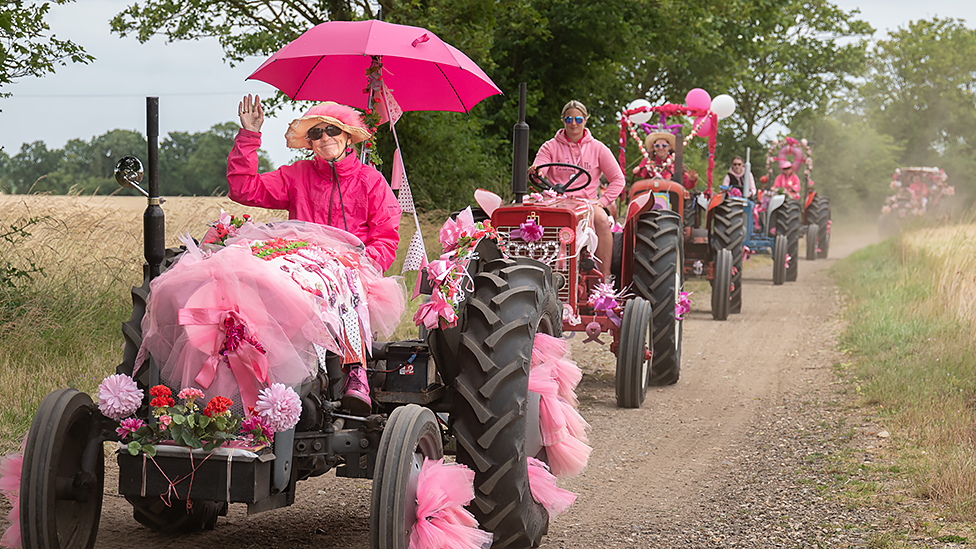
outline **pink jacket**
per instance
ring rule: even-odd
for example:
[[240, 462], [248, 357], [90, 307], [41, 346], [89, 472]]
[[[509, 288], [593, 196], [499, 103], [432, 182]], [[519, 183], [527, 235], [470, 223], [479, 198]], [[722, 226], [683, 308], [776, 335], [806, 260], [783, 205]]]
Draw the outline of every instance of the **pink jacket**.
[[[609, 148], [591, 136], [589, 129], [584, 129], [584, 134], [579, 143], [570, 142], [566, 137], [564, 129], [560, 129], [553, 138], [543, 144], [532, 165], [557, 162], [579, 165], [588, 171], [592, 178], [591, 183], [584, 189], [568, 194], [596, 200], [599, 194], [599, 185], [601, 173], [606, 175], [609, 183], [607, 188], [599, 200], [603, 206], [609, 206], [623, 192], [625, 181], [624, 174]], [[565, 184], [574, 172], [568, 169], [548, 168], [541, 173], [554, 184]], [[586, 179], [582, 176], [573, 185], [580, 184]]]
[[787, 190], [788, 194], [795, 199], [798, 199], [801, 188], [800, 182], [798, 176], [794, 173], [787, 178], [782, 174], [778, 175], [774, 181], [773, 188], [783, 188]]
[[397, 199], [381, 174], [372, 167], [365, 166], [351, 153], [335, 164], [339, 186], [333, 184], [333, 169], [329, 162], [319, 159], [301, 160], [268, 173], [258, 174], [258, 149], [261, 143], [261, 134], [242, 129], [236, 135], [234, 147], [228, 157], [227, 172], [230, 199], [243, 205], [288, 210], [290, 219], [316, 223], [343, 229], [357, 236], [365, 245], [367, 255], [378, 263], [384, 271], [389, 268], [395, 257], [399, 240], [398, 232], [401, 212]]

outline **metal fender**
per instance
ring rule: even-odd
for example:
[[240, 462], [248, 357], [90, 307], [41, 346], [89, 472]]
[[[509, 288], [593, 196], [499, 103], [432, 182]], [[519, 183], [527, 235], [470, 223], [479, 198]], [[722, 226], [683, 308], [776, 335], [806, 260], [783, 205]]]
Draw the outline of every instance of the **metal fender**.
[[652, 194], [653, 193], [644, 193], [632, 201], [628, 206], [626, 217], [626, 221], [628, 221], [633, 217], [638, 214], [647, 203]]

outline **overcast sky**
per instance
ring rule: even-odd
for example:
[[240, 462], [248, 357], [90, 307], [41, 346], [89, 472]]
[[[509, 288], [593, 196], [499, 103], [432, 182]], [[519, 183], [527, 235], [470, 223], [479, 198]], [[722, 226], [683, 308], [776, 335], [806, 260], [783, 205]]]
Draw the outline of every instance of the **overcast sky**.
[[[237, 120], [237, 103], [244, 94], [273, 95], [273, 88], [261, 82], [244, 80], [265, 60], [256, 57], [233, 69], [222, 61], [222, 51], [216, 40], [167, 43], [160, 36], [143, 45], [133, 38], [122, 39], [109, 31], [109, 19], [133, 0], [83, 0], [63, 6], [53, 5], [48, 19], [52, 32], [60, 39], [69, 39], [83, 46], [97, 60], [90, 64], [58, 67], [55, 74], [39, 78], [25, 78], [2, 89], [15, 95], [0, 101], [0, 144], [8, 155], [15, 155], [24, 143], [42, 140], [50, 148], [62, 148], [69, 139], [79, 138], [88, 141], [113, 129], [130, 129], [145, 134], [146, 116], [146, 95], [158, 96], [160, 105], [160, 140], [172, 131], [203, 132], [217, 124]], [[936, 16], [964, 19], [970, 28], [976, 21], [976, 0], [834, 0], [844, 10], [860, 9], [862, 17], [878, 30], [876, 37], [883, 37], [887, 30], [906, 26], [907, 22]], [[289, 112], [265, 121], [263, 146], [276, 166], [289, 162], [293, 155], [284, 145], [283, 135], [288, 124], [298, 113]]]

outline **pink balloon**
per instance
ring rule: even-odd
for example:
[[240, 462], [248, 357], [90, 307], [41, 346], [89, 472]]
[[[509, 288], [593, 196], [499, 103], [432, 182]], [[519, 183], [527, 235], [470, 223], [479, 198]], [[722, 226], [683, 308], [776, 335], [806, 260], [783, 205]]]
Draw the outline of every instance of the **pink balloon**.
[[711, 98], [707, 91], [700, 88], [691, 89], [686, 96], [686, 105], [691, 108], [695, 108], [705, 110], [709, 110], [711, 106]]
[[702, 137], [708, 136], [713, 134], [715, 129], [714, 129], [711, 118], [707, 117], [697, 117], [695, 120], [695, 127], [698, 127], [699, 122], [701, 122], [701, 126], [700, 126], [696, 135]]

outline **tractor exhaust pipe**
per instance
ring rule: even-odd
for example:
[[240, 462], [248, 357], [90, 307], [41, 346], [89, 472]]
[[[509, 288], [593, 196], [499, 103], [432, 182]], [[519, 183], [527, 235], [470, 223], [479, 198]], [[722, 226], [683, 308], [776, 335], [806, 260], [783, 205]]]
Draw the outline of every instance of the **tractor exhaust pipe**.
[[147, 129], [149, 178], [148, 185], [148, 205], [144, 213], [144, 255], [148, 264], [150, 280], [156, 278], [160, 273], [162, 263], [165, 257], [165, 221], [159, 194], [158, 130], [158, 97], [147, 97]]
[[515, 197], [515, 203], [522, 203], [522, 199], [527, 191], [527, 171], [528, 167], [529, 127], [525, 121], [526, 107], [527, 86], [524, 82], [519, 84], [519, 118], [513, 130], [513, 163], [512, 186]]

